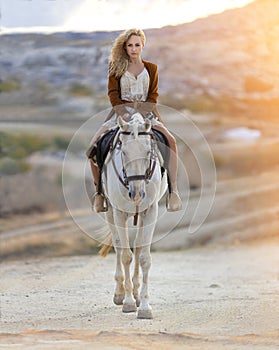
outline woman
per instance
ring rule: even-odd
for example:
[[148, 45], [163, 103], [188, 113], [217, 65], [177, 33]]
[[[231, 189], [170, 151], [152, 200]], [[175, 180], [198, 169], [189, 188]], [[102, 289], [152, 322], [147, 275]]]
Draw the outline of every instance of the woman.
[[[178, 193], [177, 186], [177, 170], [178, 166], [176, 140], [167, 129], [164, 125], [156, 107], [158, 96], [158, 70], [156, 65], [142, 59], [141, 55], [146, 40], [143, 31], [138, 29], [131, 29], [124, 32], [117, 37], [112, 47], [109, 67], [108, 90], [108, 95], [113, 108], [106, 121], [97, 132], [93, 138], [87, 153], [90, 162], [95, 185], [97, 190], [99, 174], [99, 168], [92, 158], [92, 149], [101, 136], [103, 134], [116, 126], [117, 117], [120, 115], [124, 120], [128, 121], [130, 116], [136, 111], [145, 116], [151, 112], [153, 113], [152, 127], [162, 132], [168, 140], [171, 149], [168, 170], [171, 186], [171, 191], [168, 195], [167, 200], [167, 211], [176, 211], [181, 209], [181, 200]], [[101, 212], [105, 210], [104, 205], [104, 196], [96, 191], [93, 200], [93, 207], [96, 212]]]

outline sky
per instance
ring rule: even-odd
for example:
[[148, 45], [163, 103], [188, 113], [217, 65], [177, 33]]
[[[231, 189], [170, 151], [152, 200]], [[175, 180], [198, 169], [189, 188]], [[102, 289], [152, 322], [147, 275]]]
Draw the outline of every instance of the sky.
[[254, 0], [0, 0], [0, 9], [1, 13], [0, 24], [1, 33], [9, 31], [39, 31], [43, 32], [62, 31], [103, 31], [120, 30], [134, 27], [138, 27], [143, 29], [152, 28], [158, 28], [168, 25], [190, 22], [198, 18], [207, 16], [214, 13], [218, 13], [231, 8], [240, 7], [252, 2]]

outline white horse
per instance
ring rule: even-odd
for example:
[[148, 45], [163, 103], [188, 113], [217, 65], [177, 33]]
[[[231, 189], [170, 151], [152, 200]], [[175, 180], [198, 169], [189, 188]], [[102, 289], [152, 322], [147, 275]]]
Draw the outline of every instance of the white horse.
[[[116, 286], [113, 302], [118, 305], [123, 305], [122, 312], [134, 312], [138, 310], [137, 318], [152, 318], [152, 310], [149, 304], [148, 285], [148, 276], [151, 265], [150, 247], [158, 214], [158, 202], [167, 189], [166, 173], [162, 175], [161, 170], [162, 159], [152, 133], [150, 120], [145, 119], [137, 112], [128, 123], [118, 118], [119, 131], [115, 139], [113, 147], [106, 160], [103, 170], [103, 182], [105, 194], [107, 198], [108, 210], [105, 215], [111, 231], [111, 238], [116, 254], [117, 263], [115, 276]], [[134, 217], [134, 223], [138, 228], [134, 244], [134, 273], [131, 280], [130, 267], [133, 258], [133, 254], [130, 248], [128, 221], [129, 217]], [[139, 265], [142, 270], [142, 284], [139, 296], [140, 279], [139, 275]], [[103, 246], [101, 254], [105, 257], [109, 244]]]

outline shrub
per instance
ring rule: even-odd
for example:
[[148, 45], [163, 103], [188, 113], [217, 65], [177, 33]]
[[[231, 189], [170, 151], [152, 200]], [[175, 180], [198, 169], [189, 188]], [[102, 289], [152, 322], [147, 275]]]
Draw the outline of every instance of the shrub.
[[8, 157], [16, 159], [22, 159], [26, 157], [35, 151], [39, 151], [44, 149], [48, 146], [48, 142], [47, 142], [39, 137], [34, 135], [24, 134], [20, 135], [14, 134], [8, 134], [0, 131], [0, 157]]
[[25, 162], [21, 160], [14, 159], [6, 157], [1, 159], [0, 160], [0, 175], [2, 176], [9, 175], [13, 175], [27, 171], [31, 168], [30, 165]]
[[43, 150], [47, 148], [49, 146], [49, 142], [45, 140], [40, 137], [33, 135], [27, 134], [23, 134], [25, 135], [20, 135], [18, 138], [18, 144], [26, 151], [27, 155], [29, 155], [34, 152]]
[[89, 86], [79, 83], [72, 83], [69, 89], [69, 92], [71, 95], [83, 97], [90, 96], [92, 96], [93, 92], [92, 88]]
[[19, 81], [15, 80], [11, 80], [1, 81], [0, 79], [0, 93], [5, 92], [11, 92], [15, 90], [19, 90], [21, 87], [21, 83]]
[[62, 137], [58, 136], [56, 136], [53, 140], [53, 144], [55, 148], [55, 149], [60, 150], [67, 150], [69, 144], [69, 140], [66, 139]]
[[[31, 167], [28, 163], [27, 159], [32, 153], [47, 150], [57, 156], [60, 156], [64, 158], [65, 151], [68, 147], [69, 141], [66, 137], [58, 136], [48, 136], [43, 138], [41, 136], [26, 134], [10, 134], [0, 131], [0, 175], [12, 175], [29, 170]], [[81, 142], [76, 144], [75, 151], [78, 152], [85, 149]]]

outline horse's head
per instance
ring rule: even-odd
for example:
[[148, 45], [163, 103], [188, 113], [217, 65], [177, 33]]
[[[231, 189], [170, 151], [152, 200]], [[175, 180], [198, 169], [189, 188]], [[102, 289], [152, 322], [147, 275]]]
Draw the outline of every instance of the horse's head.
[[120, 116], [118, 119], [118, 124], [120, 128], [120, 135], [119, 135], [121, 146], [124, 178], [128, 187], [130, 199], [136, 204], [139, 204], [145, 196], [146, 188], [146, 184], [149, 180], [149, 176], [151, 164], [151, 160], [153, 160], [153, 149], [150, 131], [151, 131], [151, 123], [149, 119], [144, 120], [142, 116], [138, 113], [134, 114], [129, 122], [125, 122]]

